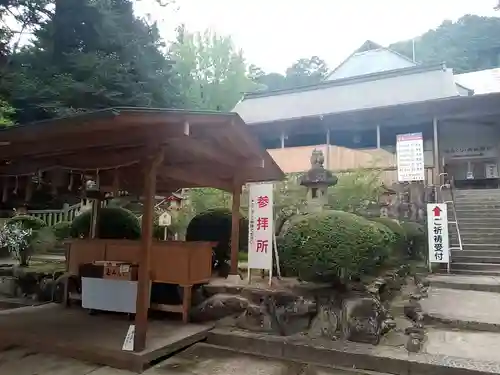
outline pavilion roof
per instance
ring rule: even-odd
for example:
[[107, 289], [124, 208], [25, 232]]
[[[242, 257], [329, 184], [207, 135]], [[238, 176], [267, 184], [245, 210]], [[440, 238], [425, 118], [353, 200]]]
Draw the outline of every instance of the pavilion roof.
[[141, 161], [157, 150], [163, 150], [164, 157], [157, 176], [157, 192], [167, 194], [180, 188], [203, 187], [213, 187], [230, 191], [236, 178], [240, 183], [281, 180], [285, 175], [271, 157], [250, 133], [242, 119], [235, 113], [136, 108], [112, 108], [63, 118], [15, 126], [0, 131], [0, 176], [28, 176], [38, 172], [61, 168], [68, 171], [99, 172], [101, 185], [111, 184], [115, 174], [119, 175], [120, 189], [132, 192], [141, 192], [143, 183]]

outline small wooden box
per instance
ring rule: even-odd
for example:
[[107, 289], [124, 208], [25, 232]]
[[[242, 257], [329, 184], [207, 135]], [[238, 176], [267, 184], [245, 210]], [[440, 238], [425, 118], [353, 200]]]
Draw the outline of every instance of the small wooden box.
[[125, 264], [114, 264], [104, 265], [103, 270], [103, 278], [106, 279], [125, 280], [132, 281], [136, 281], [138, 278], [137, 266], [129, 264]]

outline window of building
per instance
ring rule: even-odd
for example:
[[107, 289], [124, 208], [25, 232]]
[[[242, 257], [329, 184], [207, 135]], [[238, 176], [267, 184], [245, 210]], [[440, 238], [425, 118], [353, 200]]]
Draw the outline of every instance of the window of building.
[[376, 129], [369, 129], [365, 130], [330, 130], [330, 144], [353, 149], [358, 149], [377, 148], [377, 134]]
[[418, 133], [423, 133], [424, 145], [426, 140], [433, 140], [433, 128], [432, 123], [425, 123], [423, 124], [414, 125], [408, 126], [388, 127], [380, 126], [380, 142], [382, 148], [391, 148], [396, 146], [397, 135], [401, 134]]
[[282, 137], [271, 134], [257, 134], [257, 137], [262, 147], [266, 149], [274, 149], [281, 148], [281, 138]]
[[293, 134], [289, 134], [285, 140], [285, 147], [313, 146], [317, 145], [326, 144], [327, 139], [326, 138], [326, 131], [320, 131], [322, 132], [314, 133]]

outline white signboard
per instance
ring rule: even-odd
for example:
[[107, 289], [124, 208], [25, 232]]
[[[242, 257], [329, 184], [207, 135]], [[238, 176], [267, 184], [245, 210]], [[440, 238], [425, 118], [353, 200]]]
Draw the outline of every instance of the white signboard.
[[171, 215], [167, 212], [163, 212], [159, 217], [159, 226], [163, 227], [170, 226], [171, 224]]
[[248, 269], [262, 269], [271, 270], [273, 262], [273, 247], [274, 229], [273, 206], [273, 183], [263, 183], [261, 184], [251, 184], [249, 187], [249, 232], [248, 255]]
[[398, 182], [425, 181], [425, 172], [423, 142], [423, 138], [422, 133], [413, 133], [409, 134], [403, 134], [397, 135], [396, 152], [397, 150], [397, 158]]
[[133, 351], [134, 349], [135, 326], [136, 325], [130, 325], [129, 327], [122, 346], [122, 350], [125, 351]]
[[449, 263], [449, 241], [447, 208], [446, 204], [427, 204], [428, 237], [429, 247], [429, 263]]

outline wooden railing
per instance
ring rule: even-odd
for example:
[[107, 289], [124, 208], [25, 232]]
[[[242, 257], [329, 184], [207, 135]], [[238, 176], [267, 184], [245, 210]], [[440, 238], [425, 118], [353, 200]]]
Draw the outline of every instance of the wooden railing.
[[48, 226], [52, 226], [60, 222], [65, 221], [71, 221], [82, 212], [91, 207], [91, 201], [87, 199], [83, 199], [80, 203], [70, 206], [69, 204], [64, 204], [62, 210], [28, 210], [27, 214], [38, 218], [44, 221]]

